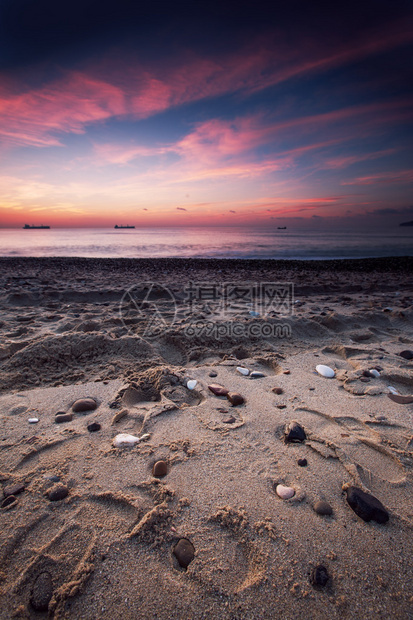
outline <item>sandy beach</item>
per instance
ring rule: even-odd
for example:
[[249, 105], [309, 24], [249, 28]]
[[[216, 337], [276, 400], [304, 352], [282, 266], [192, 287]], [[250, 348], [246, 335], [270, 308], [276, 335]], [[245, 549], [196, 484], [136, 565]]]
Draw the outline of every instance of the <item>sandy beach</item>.
[[[413, 618], [413, 258], [332, 261], [284, 261], [165, 259], [0, 258], [1, 274], [0, 480], [2, 487], [0, 518], [0, 618], [113, 619], [272, 619]], [[332, 377], [320, 375], [320, 364], [334, 371]]]

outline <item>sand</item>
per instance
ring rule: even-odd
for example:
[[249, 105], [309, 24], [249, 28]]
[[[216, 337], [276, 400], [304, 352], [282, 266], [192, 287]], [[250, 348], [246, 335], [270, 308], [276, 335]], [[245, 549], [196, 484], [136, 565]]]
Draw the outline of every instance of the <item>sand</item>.
[[[21, 259], [1, 259], [0, 481], [4, 492], [13, 485], [24, 487], [0, 512], [0, 618], [162, 619], [385, 618], [413, 618], [413, 405], [391, 401], [389, 386], [404, 397], [413, 394], [413, 361], [400, 356], [400, 351], [413, 349], [413, 259], [326, 262], [175, 260]], [[240, 299], [228, 309], [213, 298], [220, 282], [247, 288], [246, 283], [294, 283], [294, 298], [286, 297], [280, 312]], [[345, 489], [350, 484], [378, 498], [390, 516], [386, 524], [362, 520], [348, 504]], [[196, 553], [185, 569], [173, 553], [180, 538], [190, 540]], [[243, 396], [245, 403], [237, 406], [207, 389], [213, 382]], [[304, 442], [285, 442], [286, 427], [295, 420], [305, 430]], [[112, 440], [121, 432], [143, 438], [131, 448], [115, 448]], [[139, 307], [143, 282], [159, 284], [152, 292], [157, 303]], [[95, 399], [95, 410], [73, 413], [72, 404], [81, 398]], [[293, 498], [282, 500], [274, 491], [279, 484], [295, 489]], [[162, 459], [168, 465], [165, 477], [153, 477], [153, 465]], [[333, 379], [324, 378], [314, 370], [321, 363], [336, 371]], [[313, 583], [316, 566], [325, 568], [327, 583]], [[322, 500], [332, 508], [332, 515], [318, 514], [313, 507]], [[255, 380], [236, 371], [238, 365], [265, 375]], [[51, 502], [50, 491], [64, 486], [68, 496]], [[71, 421], [55, 424], [56, 413], [72, 413]], [[197, 293], [190, 305], [185, 289], [191, 281]], [[44, 596], [45, 611], [34, 611], [33, 604]], [[370, 369], [379, 369], [380, 377], [364, 376]], [[98, 431], [87, 430], [93, 421], [101, 425]], [[187, 389], [187, 380], [197, 380], [194, 390]], [[169, 301], [162, 286], [175, 298]]]

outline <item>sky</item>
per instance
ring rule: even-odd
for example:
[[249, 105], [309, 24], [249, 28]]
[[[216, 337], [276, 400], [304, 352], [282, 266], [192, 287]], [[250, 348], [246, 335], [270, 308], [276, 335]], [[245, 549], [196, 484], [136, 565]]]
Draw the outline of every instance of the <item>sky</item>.
[[45, 224], [55, 227], [102, 227], [125, 224], [141, 227], [167, 226], [322, 227], [392, 230], [413, 218], [413, 2], [389, 0], [330, 2], [323, 7], [311, 2], [243, 1], [152, 2], [91, 0], [0, 0], [0, 228]]

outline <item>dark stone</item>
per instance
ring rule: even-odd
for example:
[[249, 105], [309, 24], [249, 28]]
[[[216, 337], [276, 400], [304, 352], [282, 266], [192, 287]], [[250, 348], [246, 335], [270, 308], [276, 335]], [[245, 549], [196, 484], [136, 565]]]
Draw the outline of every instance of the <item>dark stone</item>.
[[313, 586], [318, 587], [325, 587], [329, 579], [328, 571], [326, 567], [322, 565], [318, 565], [311, 570], [310, 578], [310, 582]]
[[166, 461], [162, 460], [158, 461], [154, 464], [152, 472], [154, 477], [161, 477], [165, 476], [168, 472], [168, 466]]
[[79, 399], [74, 402], [72, 406], [72, 410], [75, 412], [82, 412], [94, 410], [97, 408], [97, 402], [92, 398], [85, 398], [83, 399]]
[[88, 432], [96, 432], [100, 430], [101, 428], [101, 427], [100, 423], [96, 422], [93, 422], [87, 425]]
[[409, 404], [413, 402], [413, 396], [410, 395], [406, 396], [395, 394], [389, 393], [387, 395], [390, 400], [399, 404]]
[[325, 516], [330, 515], [332, 515], [333, 511], [331, 506], [326, 502], [322, 500], [318, 500], [314, 505], [314, 509], [317, 514]]
[[276, 394], [279, 395], [283, 394], [283, 389], [279, 387], [275, 387], [271, 390]]
[[286, 408], [286, 404], [278, 404], [275, 406], [279, 409], [284, 409]]
[[73, 420], [73, 416], [72, 413], [57, 413], [55, 417], [55, 423], [59, 424], [62, 423], [69, 422]]
[[217, 384], [210, 384], [209, 386], [208, 384], [208, 388], [214, 395], [221, 396], [227, 396], [228, 392], [230, 391], [226, 388]]
[[360, 376], [360, 381], [365, 383], [370, 382], [370, 378], [366, 377], [367, 376], [362, 376], [361, 378]]
[[228, 399], [233, 406], [235, 406], [243, 404], [245, 402], [243, 397], [240, 394], [236, 393], [228, 393], [227, 396]]
[[399, 354], [401, 357], [407, 360], [412, 360], [413, 358], [413, 351], [409, 350], [404, 350], [399, 353]]
[[285, 442], [303, 442], [306, 438], [306, 434], [303, 428], [296, 422], [292, 422], [286, 427], [285, 434]]
[[223, 423], [228, 424], [233, 424], [236, 420], [236, 418], [232, 416], [229, 417], [223, 420]]
[[210, 375], [208, 376], [213, 378], [218, 376], [218, 373], [214, 371], [212, 371], [208, 374]]
[[297, 463], [300, 467], [304, 467], [308, 465], [307, 459], [303, 458], [299, 458], [301, 459], [298, 459]]
[[10, 495], [3, 499], [3, 500], [1, 504], [1, 508], [8, 508], [13, 506], [17, 504], [18, 500], [14, 495]]
[[60, 482], [60, 478], [56, 475], [52, 475], [50, 476], [46, 476], [47, 479], [52, 482]]
[[68, 495], [68, 491], [67, 487], [61, 484], [57, 484], [48, 491], [47, 494], [50, 501], [59, 501], [67, 497]]
[[16, 484], [4, 488], [3, 492], [5, 498], [11, 495], [17, 496], [15, 495], [17, 495], [25, 490], [25, 485], [23, 484]]
[[175, 546], [173, 552], [178, 562], [181, 567], [186, 569], [190, 563], [194, 558], [195, 553], [195, 549], [193, 545], [189, 540], [185, 538], [181, 538]]
[[356, 514], [366, 522], [373, 520], [379, 523], [386, 523], [389, 519], [389, 515], [387, 511], [378, 499], [356, 487], [351, 486], [346, 489], [347, 501], [350, 506]]
[[53, 583], [52, 578], [49, 572], [45, 571], [38, 575], [35, 580], [31, 591], [30, 600], [31, 605], [35, 611], [43, 612], [48, 610], [48, 606], [53, 594]]
[[290, 370], [286, 370], [282, 372], [284, 373], [282, 374], [289, 375], [290, 375]]

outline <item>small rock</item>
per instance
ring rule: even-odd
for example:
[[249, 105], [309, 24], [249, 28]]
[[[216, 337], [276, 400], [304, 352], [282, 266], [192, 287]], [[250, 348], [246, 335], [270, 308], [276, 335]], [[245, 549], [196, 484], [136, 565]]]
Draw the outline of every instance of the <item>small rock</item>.
[[49, 572], [42, 572], [35, 579], [31, 592], [30, 599], [30, 603], [34, 610], [40, 612], [48, 610], [48, 606], [53, 594], [53, 583], [52, 578]]
[[193, 545], [189, 540], [185, 538], [181, 538], [175, 546], [173, 552], [178, 562], [181, 567], [186, 569], [191, 562], [194, 558], [195, 554], [195, 549]]
[[3, 499], [3, 500], [1, 504], [1, 508], [4, 509], [8, 509], [13, 507], [17, 504], [18, 500], [14, 495], [10, 495]]
[[296, 422], [292, 422], [285, 428], [285, 442], [303, 442], [306, 438], [306, 434], [304, 430], [301, 425]]
[[73, 420], [73, 416], [72, 413], [57, 413], [55, 417], [55, 423], [59, 424], [62, 423], [69, 422]]
[[61, 484], [56, 484], [55, 486], [50, 489], [47, 493], [47, 495], [50, 501], [59, 501], [67, 497], [68, 495], [68, 489], [65, 485]]
[[96, 432], [100, 430], [101, 428], [101, 427], [100, 423], [96, 422], [93, 422], [87, 425], [88, 432]]
[[314, 509], [317, 514], [322, 515], [332, 515], [333, 511], [331, 506], [326, 502], [322, 500], [318, 500], [314, 505]]
[[168, 472], [168, 466], [166, 461], [160, 460], [155, 463], [153, 467], [152, 472], [153, 476], [159, 478], [165, 476]]
[[387, 386], [387, 389], [391, 392], [389, 393], [397, 395], [399, 394], [397, 390], [393, 387], [391, 386]]
[[277, 404], [276, 407], [281, 410], [282, 409], [284, 409], [288, 406], [285, 404]]
[[142, 440], [148, 438], [150, 434], [146, 434], [139, 437], [129, 434], [122, 433], [115, 436], [113, 440], [113, 445], [118, 448], [125, 447], [129, 447], [133, 446]]
[[362, 376], [361, 378], [360, 376], [360, 381], [365, 383], [370, 382], [370, 378], [366, 377], [367, 376]]
[[379, 378], [380, 376], [380, 372], [374, 368], [369, 370], [370, 376], [374, 377], [375, 378]]
[[236, 420], [237, 419], [233, 416], [231, 416], [223, 420], [223, 423], [228, 424], [233, 424]]
[[29, 424], [35, 424], [39, 422], [39, 418], [35, 417], [31, 418], [29, 418], [28, 421]]
[[7, 497], [11, 495], [17, 495], [25, 490], [25, 485], [23, 484], [16, 484], [4, 488], [3, 491], [4, 497]]
[[77, 400], [73, 403], [72, 408], [73, 412], [82, 412], [94, 410], [97, 408], [97, 402], [92, 398], [82, 398], [84, 399], [79, 399]]
[[291, 487], [283, 486], [285, 485], [278, 484], [276, 487], [276, 493], [280, 498], [285, 500], [288, 499], [292, 498], [295, 494], [295, 490]]
[[285, 375], [289, 375], [291, 374], [290, 371], [291, 370], [284, 370], [283, 373]]
[[249, 376], [250, 376], [251, 379], [255, 379], [262, 378], [266, 376], [263, 372], [257, 371], [252, 371]]
[[244, 367], [240, 367], [240, 366], [236, 368], [236, 369], [239, 373], [245, 376], [248, 376], [250, 372], [249, 369], [248, 369]]
[[209, 377], [213, 378], [218, 376], [218, 373], [214, 371], [212, 371], [209, 373]]
[[325, 365], [316, 365], [316, 371], [322, 376], [328, 378], [333, 378], [335, 375], [335, 371], [331, 368]]
[[371, 495], [354, 486], [350, 486], [346, 488], [347, 502], [355, 513], [366, 522], [373, 520], [379, 523], [386, 523], [389, 519], [389, 515], [387, 511], [378, 499]]
[[250, 316], [256, 318], [260, 316], [260, 314], [258, 312], [250, 310], [249, 312]]
[[208, 389], [214, 394], [218, 396], [227, 396], [229, 390], [224, 387], [217, 384], [210, 384], [209, 386], [208, 384]]
[[45, 475], [44, 478], [52, 482], [60, 482], [60, 478], [56, 475], [50, 475], [52, 476]]
[[303, 458], [299, 458], [301, 459], [298, 459], [297, 463], [300, 467], [304, 467], [308, 465], [307, 459]]
[[227, 398], [233, 406], [241, 405], [245, 402], [243, 397], [239, 394], [234, 392], [227, 394]]
[[310, 582], [313, 586], [318, 587], [322, 587], [326, 586], [327, 582], [328, 582], [329, 578], [328, 572], [326, 567], [322, 565], [318, 565], [311, 570], [310, 578]]
[[272, 390], [275, 394], [279, 395], [283, 394], [283, 389], [279, 387], [276, 387], [272, 388]]
[[197, 385], [197, 381], [195, 380], [191, 380], [187, 381], [186, 385], [189, 390], [191, 390], [195, 389], [196, 385]]
[[399, 353], [400, 354], [398, 355], [407, 360], [412, 360], [413, 358], [413, 351], [409, 350], [404, 350]]

